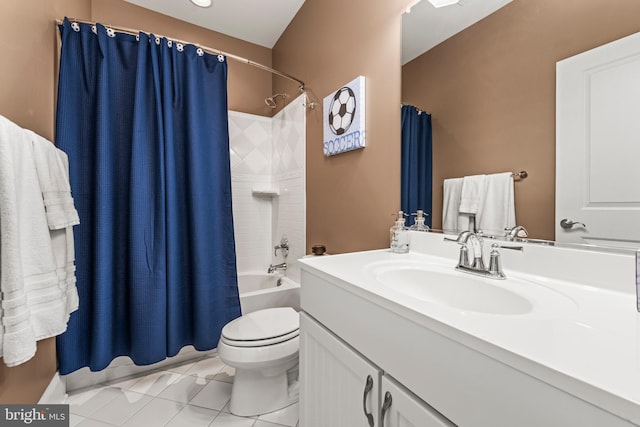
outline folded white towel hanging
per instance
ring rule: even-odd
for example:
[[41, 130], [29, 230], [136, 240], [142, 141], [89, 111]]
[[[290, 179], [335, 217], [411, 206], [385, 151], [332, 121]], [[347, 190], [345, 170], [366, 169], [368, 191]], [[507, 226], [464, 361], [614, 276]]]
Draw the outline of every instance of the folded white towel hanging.
[[511, 172], [502, 173], [487, 175], [486, 180], [486, 190], [484, 200], [478, 211], [477, 217], [477, 228], [485, 233], [495, 235], [505, 235], [505, 228], [511, 228], [515, 226], [514, 180]]
[[460, 213], [472, 214], [476, 215], [485, 196], [486, 188], [486, 175], [474, 175], [472, 176], [465, 176], [463, 180], [459, 210]]
[[470, 221], [470, 216], [466, 214], [460, 214], [459, 210], [463, 183], [463, 178], [452, 178], [443, 180], [443, 231], [449, 233], [456, 233], [469, 229]]
[[65, 153], [58, 149], [49, 141], [31, 131], [26, 130], [32, 140], [34, 150], [35, 162], [49, 227], [51, 230], [60, 229], [79, 224], [79, 218], [72, 199], [68, 173], [68, 159]]
[[[0, 325], [0, 356], [7, 366], [14, 366], [29, 360], [35, 353], [37, 340], [58, 335], [66, 330], [69, 313], [77, 307], [77, 295], [75, 288], [71, 226], [51, 231], [46, 213], [37, 167], [34, 146], [34, 134], [21, 128], [0, 115]], [[72, 217], [76, 209], [64, 208], [66, 220], [71, 223], [76, 222]], [[54, 172], [68, 182], [68, 171]], [[56, 195], [56, 200], [67, 196]]]

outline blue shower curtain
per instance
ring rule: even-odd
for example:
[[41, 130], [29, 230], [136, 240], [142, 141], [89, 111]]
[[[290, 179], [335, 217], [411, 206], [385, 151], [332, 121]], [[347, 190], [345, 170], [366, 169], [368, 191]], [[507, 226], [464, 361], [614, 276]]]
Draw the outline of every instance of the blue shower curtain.
[[215, 348], [224, 324], [240, 315], [237, 282], [232, 214], [226, 81], [227, 63], [224, 57], [204, 53], [193, 45], [183, 45], [142, 33], [138, 36], [116, 33], [100, 25], [72, 24], [66, 19], [60, 28], [62, 42], [56, 124], [56, 145], [69, 155], [71, 187], [82, 224], [75, 228], [77, 283], [80, 299], [79, 310], [71, 316], [67, 331], [57, 339], [59, 370], [64, 375], [87, 365], [93, 371], [104, 369], [116, 356], [127, 355], [138, 365], [150, 364], [176, 354], [183, 346], [191, 344], [200, 351]]
[[[418, 209], [422, 209], [428, 215], [425, 222], [430, 228], [432, 224], [432, 138], [431, 115], [420, 111], [415, 106], [403, 105], [401, 115], [401, 209], [407, 213], [415, 213]], [[413, 224], [415, 216], [407, 220], [407, 225]]]

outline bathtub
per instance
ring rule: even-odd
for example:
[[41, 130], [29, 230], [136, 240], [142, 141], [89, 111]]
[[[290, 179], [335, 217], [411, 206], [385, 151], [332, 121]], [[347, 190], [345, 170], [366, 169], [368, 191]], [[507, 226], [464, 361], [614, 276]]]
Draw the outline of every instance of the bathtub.
[[281, 274], [269, 274], [261, 272], [244, 272], [238, 274], [238, 288], [242, 313], [245, 314], [262, 309], [277, 307], [292, 307], [298, 311], [300, 310], [300, 284]]

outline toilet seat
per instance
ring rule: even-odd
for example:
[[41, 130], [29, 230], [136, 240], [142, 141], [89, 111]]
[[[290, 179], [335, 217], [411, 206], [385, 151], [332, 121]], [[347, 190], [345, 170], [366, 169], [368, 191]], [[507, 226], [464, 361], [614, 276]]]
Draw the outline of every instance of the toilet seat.
[[280, 307], [278, 308], [269, 308], [246, 314], [230, 322], [223, 327], [220, 340], [227, 345], [235, 347], [259, 347], [277, 344], [285, 342], [299, 336], [299, 316], [297, 312], [290, 307]]
[[272, 345], [281, 343], [289, 340], [299, 336], [299, 330], [296, 330], [291, 333], [276, 337], [260, 340], [254, 340], [244, 341], [227, 339], [223, 335], [220, 340], [224, 343], [230, 346], [239, 347], [259, 347]]

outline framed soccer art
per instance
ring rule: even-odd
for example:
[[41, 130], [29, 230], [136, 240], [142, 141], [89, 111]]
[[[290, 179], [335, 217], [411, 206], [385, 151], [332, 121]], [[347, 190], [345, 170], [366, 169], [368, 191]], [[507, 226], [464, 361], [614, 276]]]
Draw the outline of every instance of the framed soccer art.
[[365, 147], [365, 77], [360, 76], [323, 99], [323, 150], [325, 157]]

